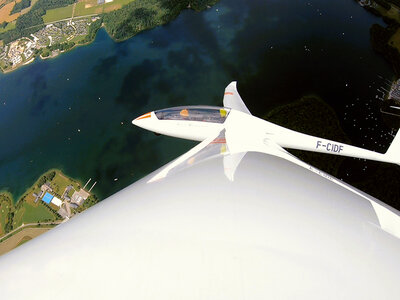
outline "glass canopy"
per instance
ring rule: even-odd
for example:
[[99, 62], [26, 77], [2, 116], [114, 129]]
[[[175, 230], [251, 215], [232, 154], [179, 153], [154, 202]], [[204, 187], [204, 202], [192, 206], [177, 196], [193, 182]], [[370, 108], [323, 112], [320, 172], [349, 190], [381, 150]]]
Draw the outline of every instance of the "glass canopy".
[[159, 120], [181, 120], [196, 121], [218, 123], [224, 123], [230, 111], [229, 108], [216, 107], [208, 106], [188, 106], [184, 107], [177, 107], [159, 110], [154, 112]]

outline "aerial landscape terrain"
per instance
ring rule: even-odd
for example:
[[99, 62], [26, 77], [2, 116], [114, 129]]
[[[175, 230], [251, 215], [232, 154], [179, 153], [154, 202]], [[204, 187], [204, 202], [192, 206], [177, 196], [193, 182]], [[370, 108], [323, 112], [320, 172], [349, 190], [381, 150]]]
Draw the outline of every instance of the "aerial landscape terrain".
[[142, 31], [168, 22], [176, 17], [182, 9], [189, 8], [201, 10], [215, 3], [216, 0], [185, 1], [149, 0], [82, 0], [78, 1], [72, 0], [39, 0], [35, 1], [25, 0], [20, 1], [2, 0], [0, 6], [0, 37], [2, 44], [0, 50], [0, 68], [5, 72], [13, 70], [20, 66], [31, 62], [39, 55], [42, 59], [53, 57], [76, 46], [92, 42], [99, 28], [103, 25], [112, 38], [119, 41], [129, 38]]
[[[188, 150], [195, 143], [166, 137], [157, 137], [132, 127], [131, 120], [146, 112], [166, 107], [191, 104], [222, 105], [223, 88], [232, 80], [237, 80], [240, 93], [252, 113], [258, 117], [302, 132], [335, 140], [380, 152], [385, 152], [398, 128], [389, 125], [381, 111], [382, 102], [389, 101], [400, 103], [399, 83], [400, 71], [400, 0], [340, 0], [335, 4], [323, 0], [301, 1], [187, 0], [0, 0], [0, 136], [7, 146], [0, 148], [0, 255], [66, 221]], [[298, 151], [292, 151], [296, 156], [395, 207], [400, 208], [400, 167], [379, 163]]]

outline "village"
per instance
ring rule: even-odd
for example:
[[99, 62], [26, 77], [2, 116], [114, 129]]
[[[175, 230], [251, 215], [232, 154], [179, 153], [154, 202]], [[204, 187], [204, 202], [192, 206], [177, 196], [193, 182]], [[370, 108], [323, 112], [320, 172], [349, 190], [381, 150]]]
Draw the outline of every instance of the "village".
[[54, 23], [47, 24], [45, 27], [32, 34], [28, 37], [23, 37], [8, 44], [0, 47], [0, 66], [3, 71], [7, 72], [15, 69], [21, 65], [31, 63], [38, 54], [43, 59], [56, 56], [66, 50], [61, 50], [57, 46], [68, 43], [73, 43], [72, 46], [78, 44], [88, 33], [89, 27], [91, 23], [99, 19], [96, 15], [95, 17], [88, 17], [71, 19]]

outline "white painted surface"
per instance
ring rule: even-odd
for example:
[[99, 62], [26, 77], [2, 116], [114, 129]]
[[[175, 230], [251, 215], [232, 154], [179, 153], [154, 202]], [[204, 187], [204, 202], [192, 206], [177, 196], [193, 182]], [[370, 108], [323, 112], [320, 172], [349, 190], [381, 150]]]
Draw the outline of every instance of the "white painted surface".
[[53, 204], [59, 207], [62, 205], [62, 201], [58, 198], [57, 197], [53, 197], [51, 201]]
[[[0, 286], [2, 299], [250, 299], [397, 299], [400, 291], [398, 280], [400, 276], [400, 240], [382, 229], [374, 208], [369, 200], [295, 164], [273, 156], [257, 153], [247, 153], [242, 159], [232, 182], [224, 175], [223, 155], [205, 161], [153, 183], [146, 184], [153, 174], [123, 190], [78, 216], [7, 254], [0, 257]], [[65, 281], [74, 289], [65, 294]], [[398, 211], [390, 209], [398, 217]]]

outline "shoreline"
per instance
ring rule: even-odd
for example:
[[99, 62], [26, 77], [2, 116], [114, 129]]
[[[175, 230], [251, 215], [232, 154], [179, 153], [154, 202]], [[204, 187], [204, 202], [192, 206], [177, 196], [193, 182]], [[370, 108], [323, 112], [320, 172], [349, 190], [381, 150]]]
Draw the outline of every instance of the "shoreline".
[[[26, 65], [28, 65], [34, 62], [38, 56], [43, 60], [55, 58], [59, 57], [62, 54], [70, 51], [81, 46], [85, 46], [89, 45], [94, 42], [97, 36], [98, 31], [103, 27], [107, 34], [113, 41], [113, 42], [118, 43], [123, 42], [132, 38], [141, 33], [146, 31], [151, 30], [160, 26], [163, 26], [168, 24], [177, 18], [183, 11], [188, 10], [192, 10], [196, 12], [200, 12], [201, 11], [209, 9], [220, 0], [214, 0], [210, 7], [209, 5], [202, 9], [196, 9], [190, 6], [187, 7], [179, 11], [179, 13], [170, 17], [170, 19], [165, 22], [161, 24], [156, 24], [154, 27], [144, 28], [137, 32], [134, 32], [130, 35], [128, 37], [119, 39], [114, 37], [108, 30], [104, 22], [102, 22], [101, 26], [97, 30], [92, 40], [85, 43], [77, 43], [69, 49], [61, 51], [59, 51], [57, 55], [47, 56], [49, 57], [44, 57], [40, 54], [33, 57], [29, 60], [25, 62], [20, 64], [14, 68], [9, 69], [5, 70], [0, 68], [2, 74], [7, 74], [17, 70]], [[91, 16], [95, 16], [103, 18], [102, 13], [97, 15], [89, 15]], [[76, 18], [87, 17], [85, 16], [80, 16]], [[56, 23], [56, 21], [52, 23]]]
[[[1, 68], [0, 69], [1, 73], [4, 74], [8, 74], [12, 72], [16, 71], [23, 67], [28, 65], [36, 61], [37, 58], [39, 58], [44, 61], [45, 60], [57, 58], [62, 54], [69, 52], [75, 49], [76, 48], [83, 46], [86, 46], [94, 42], [96, 37], [97, 37], [97, 33], [95, 37], [92, 41], [91, 41], [81, 44], [75, 44], [74, 46], [67, 50], [59, 51], [60, 52], [56, 55], [46, 57], [42, 57], [42, 55], [40, 54], [33, 57], [29, 60], [17, 66], [17, 67], [5, 70]], [[1, 194], [1, 190], [0, 192]]]
[[[10, 198], [13, 206], [17, 206], [18, 203], [23, 199], [24, 195], [26, 195], [31, 188], [35, 186], [42, 177], [49, 173], [54, 171], [55, 172], [60, 174], [65, 177], [69, 180], [77, 182], [81, 187], [83, 186], [82, 182], [78, 179], [75, 179], [71, 177], [64, 173], [61, 169], [55, 168], [51, 168], [45, 172], [38, 176], [38, 177], [35, 182], [34, 182], [17, 198], [15, 198], [13, 194], [9, 191], [4, 189], [0, 191], [0, 196], [4, 195]], [[13, 200], [18, 199], [15, 201]]]
[[[11, 192], [4, 190], [0, 191], [0, 255], [13, 249], [20, 245], [21, 240], [14, 241], [22, 232], [22, 238], [25, 238], [25, 231], [31, 231], [38, 228], [47, 231], [65, 222], [99, 202], [95, 193], [91, 191], [95, 184], [87, 191], [86, 186], [91, 180], [90, 178], [84, 187], [81, 180], [70, 177], [57, 168], [52, 168], [41, 174], [35, 182], [25, 190], [23, 194], [14, 202], [14, 198]], [[77, 201], [76, 194], [82, 198]], [[37, 236], [32, 235], [28, 240]], [[46, 200], [50, 194], [51, 198]], [[53, 199], [58, 200], [53, 203]]]

